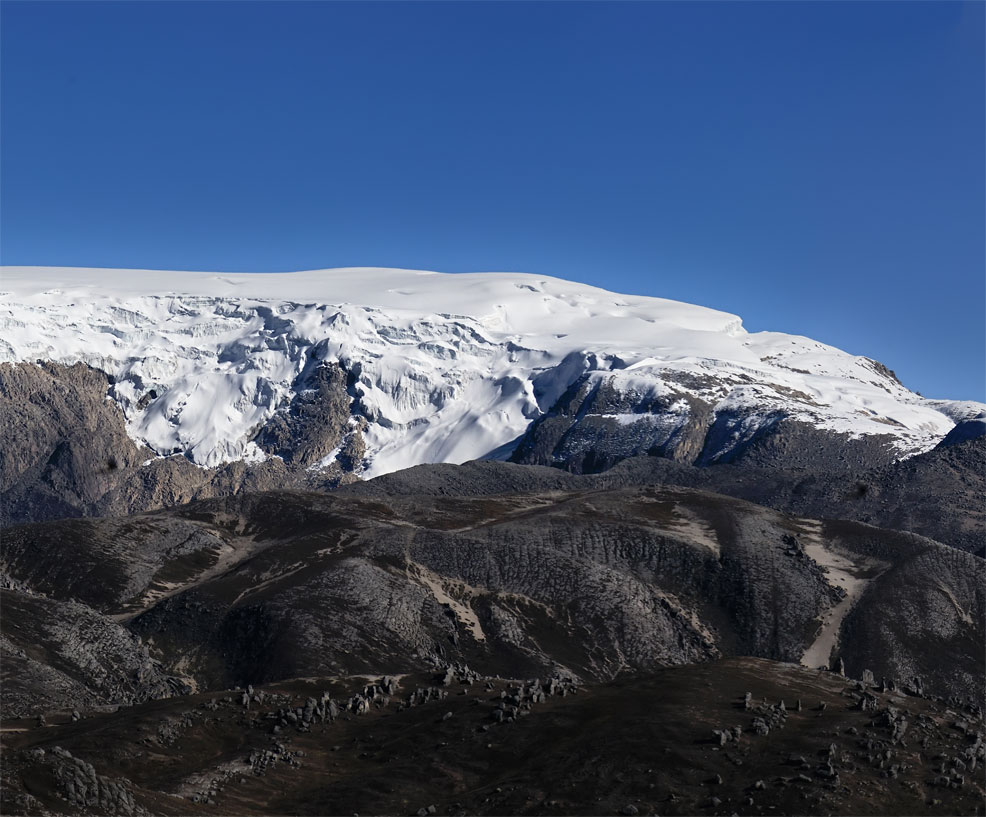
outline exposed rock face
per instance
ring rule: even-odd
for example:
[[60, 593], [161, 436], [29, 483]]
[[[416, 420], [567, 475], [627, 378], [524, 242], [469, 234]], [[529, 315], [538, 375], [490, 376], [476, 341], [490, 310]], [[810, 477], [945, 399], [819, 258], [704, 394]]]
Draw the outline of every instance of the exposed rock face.
[[[979, 656], [983, 637], [974, 621], [978, 610], [986, 611], [986, 563], [955, 550], [923, 547], [919, 539], [908, 534], [900, 534], [900, 544], [890, 548], [876, 536], [868, 543], [871, 555], [894, 562], [889, 574], [873, 582], [867, 591], [865, 602], [851, 610], [844, 621], [839, 652], [845, 663], [847, 676], [861, 678], [870, 666], [878, 676], [905, 679], [935, 677], [934, 694], [949, 695], [951, 690], [983, 695], [983, 676], [976, 682], [969, 673], [971, 667], [958, 667], [945, 660], [937, 648], [943, 643], [951, 644], [950, 649]], [[900, 551], [908, 547], [911, 537], [917, 547], [911, 558], [900, 559]]]
[[981, 417], [960, 421], [956, 425], [946, 436], [939, 445], [941, 447], [946, 447], [959, 444], [968, 441], [986, 436], [986, 418]]
[[144, 815], [148, 812], [135, 802], [129, 781], [122, 779], [112, 779], [97, 774], [92, 764], [74, 756], [63, 748], [55, 746], [45, 756], [45, 763], [53, 773], [62, 797], [72, 807], [81, 811], [93, 810], [104, 815]]
[[[596, 473], [629, 459], [624, 477], [616, 471], [608, 485], [624, 484], [630, 472], [644, 472], [646, 478], [706, 488], [812, 516], [846, 517], [916, 531], [961, 548], [978, 551], [986, 534], [986, 517], [977, 492], [986, 487], [982, 437], [953, 442], [901, 462], [887, 461], [889, 449], [877, 434], [854, 440], [789, 419], [758, 423], [744, 438], [741, 419], [709, 414], [708, 404], [683, 392], [671, 403], [659, 396], [633, 398], [598, 379], [582, 379], [559, 400], [557, 410], [534, 422], [512, 455], [516, 460], [552, 465], [576, 472]], [[106, 396], [112, 384], [105, 374], [81, 365], [0, 364], [0, 429], [6, 442], [0, 451], [0, 524], [79, 516], [118, 515], [180, 504], [196, 499], [276, 488], [323, 489], [354, 481], [366, 457], [365, 420], [358, 416], [360, 385], [338, 365], [313, 363], [301, 374], [295, 400], [255, 433], [257, 444], [273, 456], [259, 463], [236, 462], [216, 468], [199, 468], [183, 456], [155, 457], [128, 438], [121, 412]], [[688, 468], [690, 461], [716, 467]], [[743, 468], [723, 468], [725, 462]]]
[[[347, 426], [348, 411], [340, 422], [339, 403], [348, 399], [338, 371], [317, 369], [312, 375], [314, 393], [302, 392], [295, 407], [263, 434], [270, 447], [289, 443], [293, 452], [288, 462], [276, 457], [254, 465], [239, 461], [217, 468], [200, 468], [181, 455], [161, 458], [135, 444], [127, 434], [121, 409], [106, 396], [112, 384], [107, 375], [83, 365], [17, 364], [0, 364], [0, 432], [5, 443], [0, 448], [0, 524], [69, 517], [115, 515], [180, 504], [199, 498], [281, 487], [327, 487], [352, 478], [352, 466], [362, 458], [360, 428]], [[313, 473], [304, 469], [321, 458], [326, 448], [342, 445], [338, 460]]]
[[28, 589], [50, 597], [78, 601], [102, 612], [121, 612], [126, 606], [150, 603], [201, 574], [211, 565], [220, 565], [231, 551], [229, 531], [219, 526], [206, 528], [189, 519], [148, 515], [126, 518], [76, 519], [11, 528], [4, 531], [3, 566], [18, 582], [16, 589]]
[[139, 466], [144, 452], [138, 450], [126, 433], [121, 412], [106, 396], [109, 385], [106, 375], [81, 365], [66, 367], [47, 364], [0, 364], [0, 429], [4, 442], [0, 450], [0, 495], [3, 515], [9, 520], [78, 515], [78, 507], [94, 508], [102, 498], [113, 491], [119, 480], [118, 471], [130, 471]]
[[129, 630], [81, 603], [58, 601], [37, 595], [2, 589], [0, 596], [3, 612], [0, 622], [0, 647], [3, 653], [3, 680], [2, 703], [5, 718], [14, 718], [59, 709], [87, 709], [112, 704], [131, 704], [151, 698], [162, 698], [181, 693], [185, 688], [181, 682], [163, 672], [157, 662], [151, 659], [146, 645]]
[[758, 424], [751, 433], [749, 417], [740, 413], [719, 413], [707, 433], [704, 450], [696, 461], [697, 465], [733, 464], [773, 469], [801, 469], [816, 472], [854, 472], [894, 462], [898, 455], [891, 444], [891, 436], [872, 435], [857, 440], [845, 434], [819, 429], [807, 423], [778, 414], [771, 423]]
[[701, 451], [712, 414], [712, 406], [683, 389], [656, 394], [621, 391], [609, 381], [587, 373], [577, 380], [543, 416], [534, 421], [511, 457], [514, 462], [543, 465], [561, 465], [575, 473], [592, 473], [605, 470], [622, 459], [643, 454], [667, 457], [676, 461], [691, 462]]
[[575, 473], [599, 473], [626, 459], [643, 455], [665, 457], [676, 462], [703, 465], [731, 463], [768, 468], [800, 468], [823, 472], [857, 471], [891, 463], [899, 456], [891, 435], [870, 435], [859, 438], [815, 426], [790, 417], [781, 409], [766, 412], [758, 406], [716, 411], [714, 404], [695, 396], [694, 392], [715, 394], [713, 378], [679, 377], [680, 383], [670, 382], [668, 391], [656, 394], [624, 391], [594, 373], [582, 376], [546, 413], [533, 422], [510, 457], [512, 462], [560, 467]]
[[[365, 447], [359, 425], [352, 423], [352, 400], [347, 390], [348, 374], [336, 363], [322, 364], [313, 358], [294, 383], [294, 396], [287, 410], [274, 415], [259, 432], [255, 440], [264, 452], [278, 456], [289, 466], [308, 468], [330, 458], [325, 465], [351, 472], [360, 465]], [[336, 449], [341, 455], [343, 446], [348, 446], [345, 455], [337, 458], [328, 456]]]

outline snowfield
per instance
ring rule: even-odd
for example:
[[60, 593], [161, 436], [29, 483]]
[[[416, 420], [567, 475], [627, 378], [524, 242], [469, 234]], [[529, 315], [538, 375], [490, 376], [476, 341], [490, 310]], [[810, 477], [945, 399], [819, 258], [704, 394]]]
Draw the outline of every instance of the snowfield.
[[[899, 385], [880, 365], [807, 338], [771, 332], [747, 333], [736, 315], [664, 299], [623, 295], [550, 277], [510, 273], [446, 274], [406, 270], [355, 268], [276, 274], [224, 274], [69, 268], [4, 267], [0, 276], [0, 361], [84, 362], [116, 378], [110, 397], [121, 405], [131, 436], [163, 456], [182, 452], [201, 467], [266, 457], [251, 439], [268, 419], [291, 402], [302, 370], [314, 361], [338, 362], [352, 374], [356, 412], [368, 421], [363, 475], [370, 477], [422, 463], [457, 463], [502, 453], [583, 374], [602, 379], [621, 392], [637, 395], [681, 392], [683, 387], [722, 410], [742, 408], [755, 420], [777, 412], [852, 436], [891, 435], [902, 457], [932, 448], [961, 419], [986, 413], [984, 404], [926, 400]], [[626, 414], [620, 423], [655, 422], [656, 416]]]

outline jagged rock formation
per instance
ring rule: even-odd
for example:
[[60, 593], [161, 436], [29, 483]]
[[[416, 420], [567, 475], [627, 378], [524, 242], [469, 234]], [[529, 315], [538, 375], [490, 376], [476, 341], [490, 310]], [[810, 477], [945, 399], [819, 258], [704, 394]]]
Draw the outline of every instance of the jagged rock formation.
[[352, 416], [352, 399], [348, 392], [351, 377], [337, 364], [322, 364], [314, 358], [295, 381], [295, 393], [286, 411], [275, 414], [267, 421], [255, 437], [255, 442], [262, 451], [281, 458], [288, 467], [329, 469], [350, 474], [359, 468], [366, 450], [361, 429], [365, 428], [365, 420], [361, 423]]
[[83, 813], [92, 812], [108, 815], [120, 815], [127, 817], [134, 815], [147, 815], [147, 811], [135, 802], [131, 784], [125, 779], [112, 779], [97, 774], [92, 764], [74, 756], [59, 745], [48, 750], [34, 749], [34, 757], [43, 772], [53, 775], [60, 798], [71, 809]]
[[584, 374], [548, 411], [533, 422], [510, 457], [512, 462], [560, 467], [575, 473], [599, 473], [628, 458], [644, 455], [665, 457], [681, 463], [704, 465], [739, 463], [771, 468], [809, 468], [814, 471], [851, 471], [891, 463], [899, 456], [891, 435], [872, 434], [854, 438], [850, 434], [819, 429], [809, 423], [791, 418], [781, 409], [750, 413], [750, 409], [723, 409], [695, 394], [716, 391], [715, 377], [682, 376], [672, 379], [667, 392], [647, 393], [621, 390], [614, 381]]

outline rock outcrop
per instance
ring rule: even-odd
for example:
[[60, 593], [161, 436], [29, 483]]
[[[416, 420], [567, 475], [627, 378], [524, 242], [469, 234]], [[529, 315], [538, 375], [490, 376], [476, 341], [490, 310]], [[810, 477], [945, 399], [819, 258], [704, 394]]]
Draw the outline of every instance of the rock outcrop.
[[[350, 426], [326, 395], [331, 393], [336, 401], [349, 400], [339, 374], [321, 370], [311, 376], [321, 384], [311, 399], [303, 392], [294, 407], [259, 432], [262, 442], [274, 453], [292, 450], [287, 461], [280, 456], [259, 463], [235, 462], [215, 468], [200, 468], [180, 453], [163, 458], [138, 445], [128, 436], [122, 411], [107, 397], [113, 382], [106, 374], [82, 364], [0, 364], [0, 434], [5, 442], [0, 449], [0, 525], [70, 517], [118, 515], [176, 505], [200, 498], [271, 489], [275, 487], [326, 488], [353, 479], [352, 469], [363, 457], [359, 426]], [[340, 446], [339, 457], [314, 470], [307, 470], [335, 446]]]

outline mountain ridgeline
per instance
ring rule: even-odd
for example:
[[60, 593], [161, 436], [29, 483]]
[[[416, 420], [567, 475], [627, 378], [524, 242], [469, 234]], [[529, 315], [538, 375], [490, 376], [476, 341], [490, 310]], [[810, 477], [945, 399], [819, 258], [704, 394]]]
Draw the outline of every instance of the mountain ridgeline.
[[[981, 432], [986, 405], [924, 398], [906, 389], [885, 365], [800, 336], [769, 332], [748, 333], [736, 315], [657, 298], [622, 295], [558, 279], [516, 274], [447, 275], [400, 270], [333, 270], [277, 275], [167, 274], [169, 293], [156, 291], [160, 277], [134, 271], [6, 268], [0, 308], [3, 392], [85, 391], [80, 400], [108, 399], [120, 413], [98, 412], [116, 435], [121, 421], [142, 463], [179, 456], [208, 470], [236, 464], [282, 469], [297, 481], [369, 478], [419, 464], [494, 458], [595, 473], [627, 457], [650, 454], [700, 466], [731, 462], [830, 471], [855, 471], [881, 466], [931, 449], [950, 434], [962, 440]], [[42, 426], [33, 436], [62, 441], [79, 419], [38, 399], [31, 419]], [[26, 473], [53, 449], [50, 444], [12, 455], [7, 472]], [[64, 373], [78, 363], [105, 374], [105, 385]]]
[[358, 270], [250, 276], [174, 273], [164, 295], [139, 271], [11, 269], [3, 273], [0, 354], [0, 578], [3, 746], [0, 810], [5, 814], [820, 814], [984, 814], [986, 622], [986, 405], [926, 399], [907, 390], [886, 366], [798, 336], [746, 332], [736, 316], [675, 302], [621, 295], [545, 277]]

